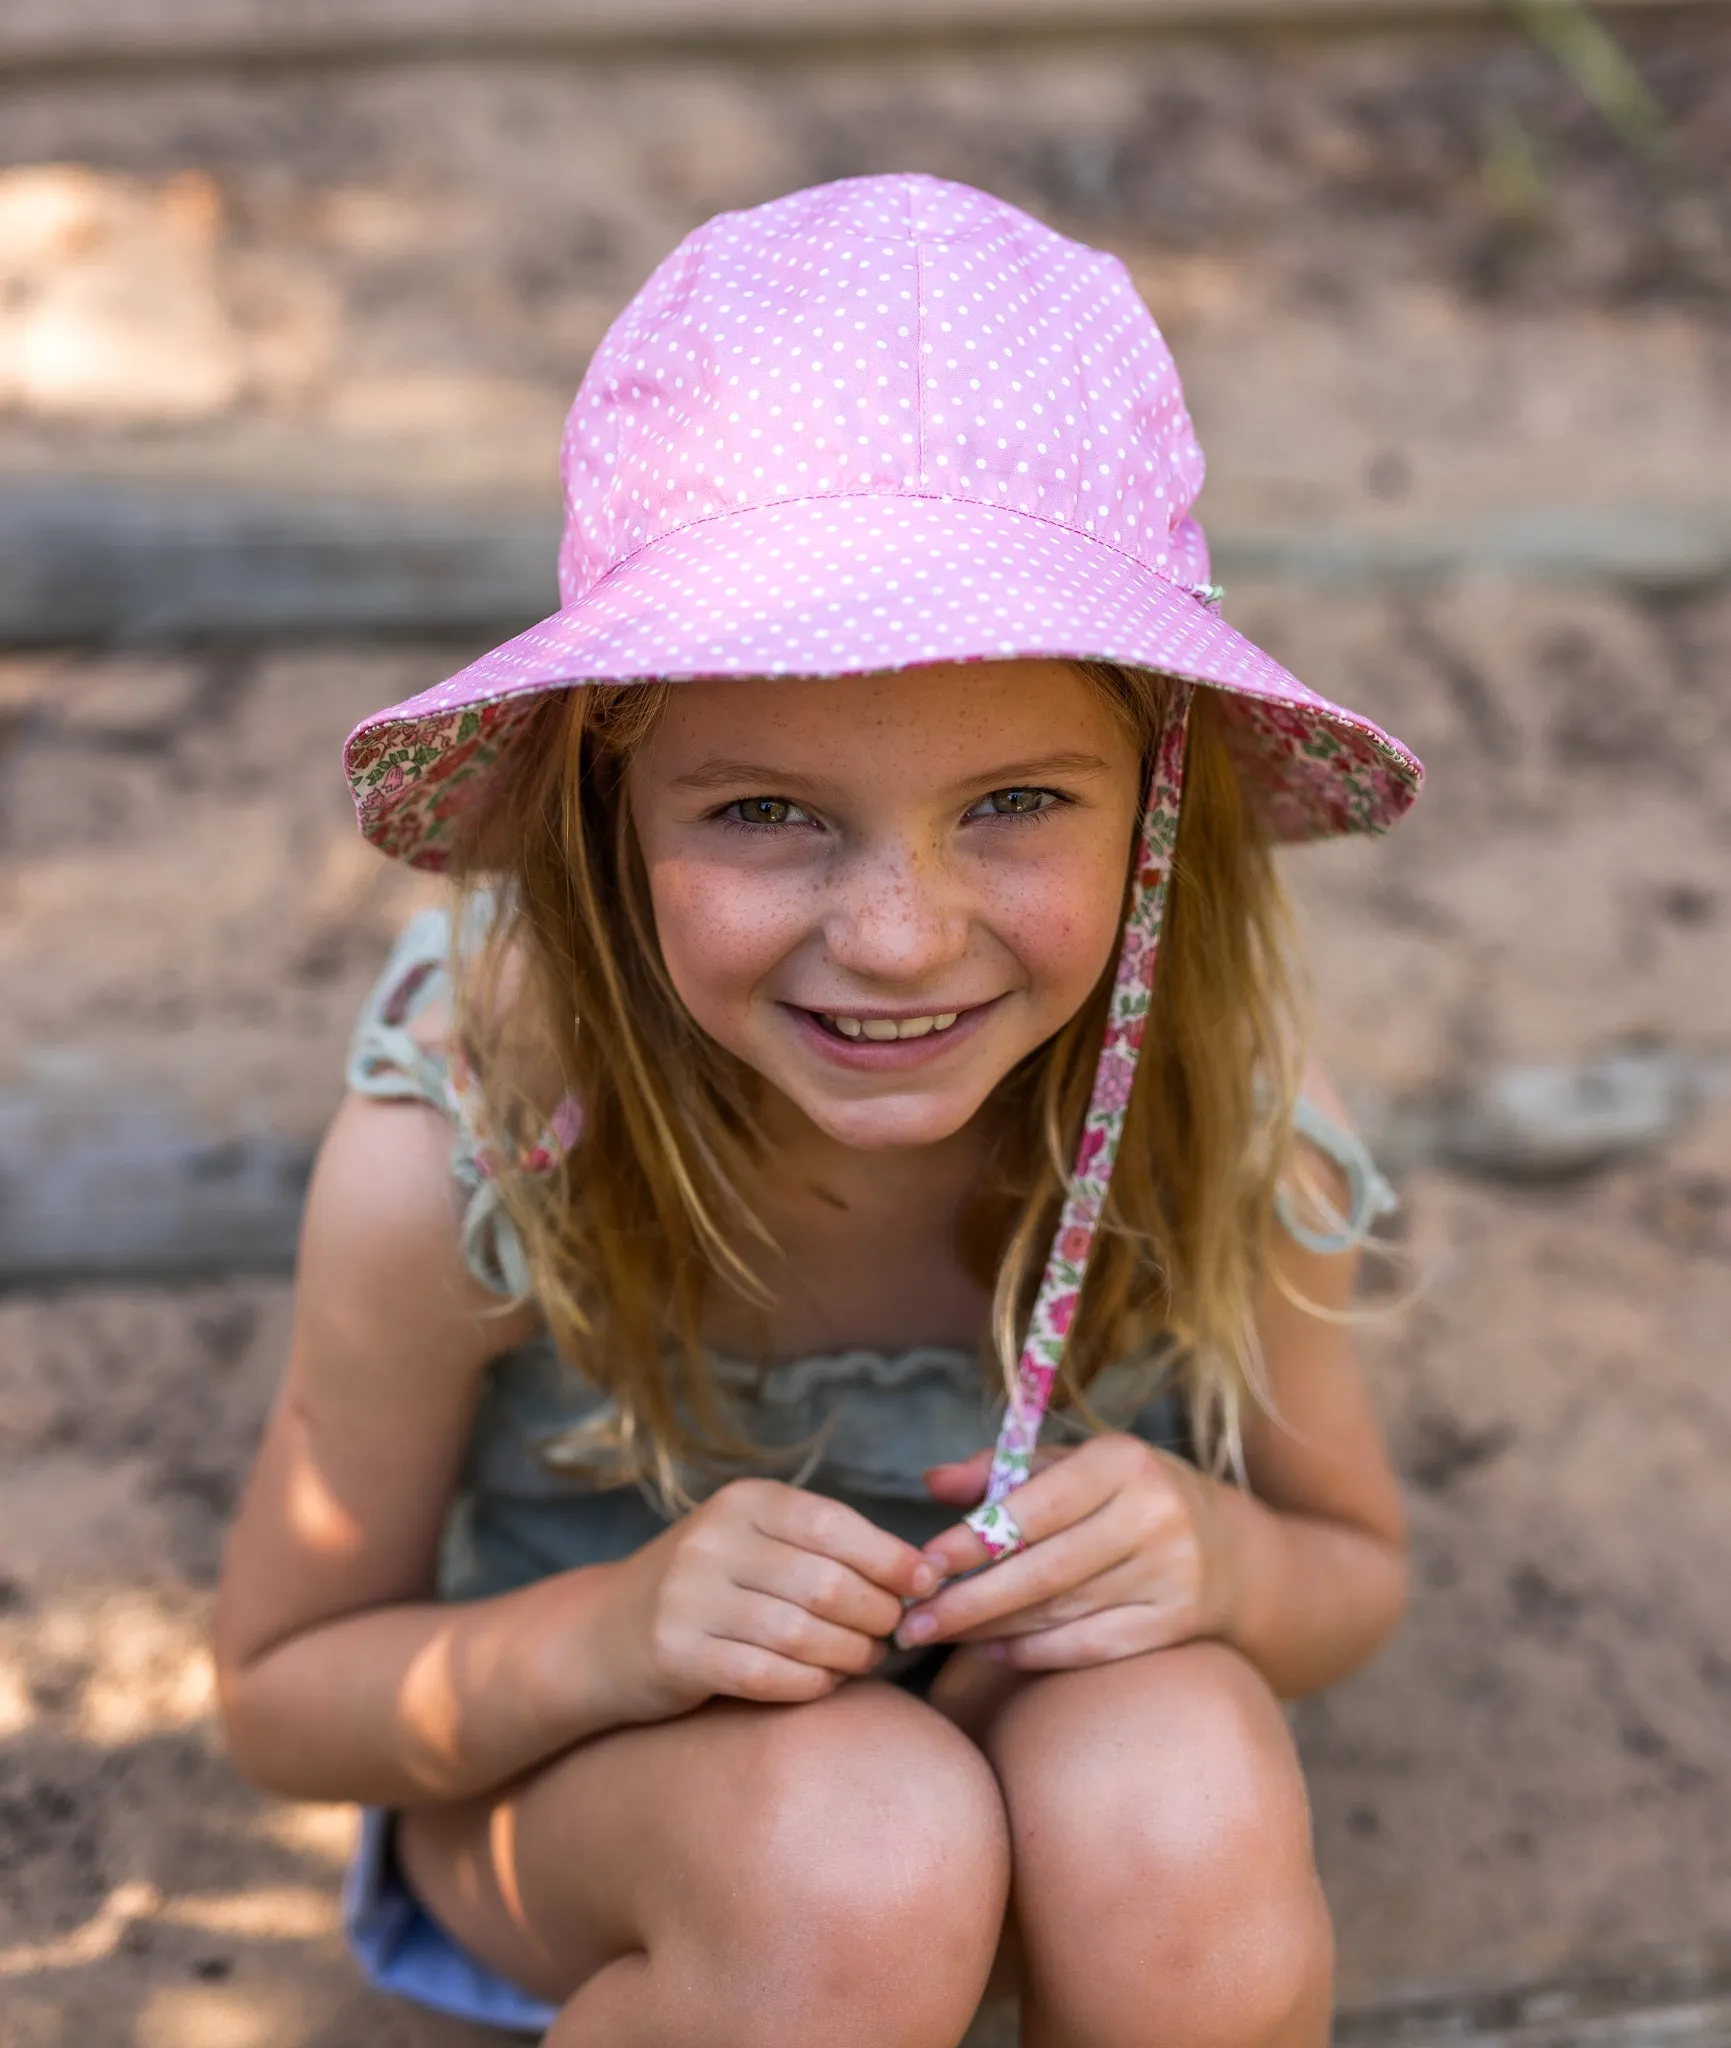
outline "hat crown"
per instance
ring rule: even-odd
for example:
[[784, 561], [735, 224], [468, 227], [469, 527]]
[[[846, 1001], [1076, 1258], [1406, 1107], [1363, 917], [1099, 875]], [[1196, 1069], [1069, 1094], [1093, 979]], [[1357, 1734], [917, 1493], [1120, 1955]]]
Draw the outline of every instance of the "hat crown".
[[1182, 586], [1207, 580], [1207, 547], [1191, 514], [1204, 466], [1170, 351], [1119, 262], [968, 186], [918, 174], [844, 180], [713, 219], [688, 237], [654, 272], [599, 347], [570, 412], [561, 453], [567, 515], [559, 566], [562, 602], [573, 604], [629, 555], [683, 527], [760, 506], [818, 497], [944, 498], [1021, 512], [1091, 535]]

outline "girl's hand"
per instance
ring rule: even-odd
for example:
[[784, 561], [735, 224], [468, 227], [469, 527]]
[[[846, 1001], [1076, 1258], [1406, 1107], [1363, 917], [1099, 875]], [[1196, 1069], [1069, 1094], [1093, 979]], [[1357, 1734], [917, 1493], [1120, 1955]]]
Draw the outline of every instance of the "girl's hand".
[[744, 1478], [727, 1485], [621, 1564], [604, 1643], [625, 1683], [624, 1719], [650, 1722], [683, 1713], [718, 1695], [768, 1703], [812, 1701], [876, 1667], [908, 1601], [936, 1590], [941, 1573], [917, 1551], [844, 1504], [773, 1481]]
[[[1076, 1668], [1229, 1632], [1233, 1604], [1225, 1490], [1187, 1463], [1129, 1435], [1109, 1433], [1076, 1448], [1042, 1454], [1034, 1476], [1009, 1499], [1028, 1548], [910, 1608], [897, 1632], [898, 1643], [921, 1646], [940, 1641], [991, 1644], [991, 1654], [1013, 1668], [1031, 1671]], [[962, 1523], [928, 1543], [924, 1554], [947, 1580], [991, 1562], [983, 1543]], [[984, 1451], [966, 1462], [932, 1469], [927, 1484], [936, 1497], [963, 1507], [982, 1499], [991, 1456]]]

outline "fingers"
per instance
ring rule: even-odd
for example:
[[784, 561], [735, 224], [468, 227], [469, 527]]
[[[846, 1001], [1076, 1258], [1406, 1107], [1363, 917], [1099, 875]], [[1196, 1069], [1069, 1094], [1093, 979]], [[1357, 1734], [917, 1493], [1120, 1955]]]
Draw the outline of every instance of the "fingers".
[[1023, 1635], [990, 1646], [989, 1655], [1009, 1668], [1028, 1672], [1078, 1669], [1168, 1647], [1189, 1638], [1186, 1631], [1156, 1609], [1141, 1604], [1105, 1608], [1058, 1627]]
[[[906, 1611], [896, 1632], [896, 1641], [904, 1646], [955, 1639], [966, 1634], [999, 1635], [1005, 1618], [1080, 1588], [1127, 1560], [1134, 1548], [1131, 1532], [1115, 1528], [1107, 1517], [1095, 1513], [972, 1577], [948, 1584], [937, 1596]], [[1020, 1501], [1033, 1483], [1016, 1495], [1020, 1522]]]
[[730, 1641], [755, 1647], [782, 1658], [845, 1676], [865, 1676], [884, 1656], [883, 1644], [876, 1638], [830, 1622], [789, 1600], [740, 1588], [711, 1622], [710, 1633], [719, 1641]]
[[[1108, 1440], [1102, 1439], [1069, 1456], [1054, 1458], [1013, 1494], [1007, 1504], [1029, 1546], [1039, 1542], [1097, 1510], [1128, 1479], [1127, 1467], [1140, 1446], [1127, 1455], [1108, 1448]], [[946, 1578], [957, 1577], [990, 1562], [992, 1554], [973, 1531], [960, 1523], [926, 1544], [924, 1554]]]
[[929, 1468], [924, 1475], [927, 1488], [934, 1498], [948, 1505], [967, 1507], [977, 1504], [983, 1497], [991, 1468], [992, 1453], [989, 1447], [964, 1460], [950, 1462]]
[[1144, 1603], [1146, 1591], [1132, 1561], [1123, 1561], [1041, 1600], [955, 1635], [956, 1642], [998, 1641], [1060, 1627], [1103, 1609]]
[[712, 1643], [705, 1679], [709, 1693], [766, 1704], [798, 1704], [824, 1698], [844, 1681], [840, 1674], [828, 1669], [794, 1660], [755, 1645], [720, 1638]]
[[787, 1601], [832, 1625], [858, 1634], [863, 1639], [881, 1639], [891, 1635], [904, 1611], [902, 1600], [845, 1563], [761, 1534], [735, 1567], [735, 1583], [743, 1589]]
[[626, 1575], [625, 1587], [651, 1719], [686, 1710], [717, 1694], [761, 1701], [794, 1702], [819, 1698], [847, 1677], [865, 1675], [883, 1658], [883, 1642], [909, 1602], [937, 1588], [937, 1571], [913, 1546], [879, 1529], [853, 1508], [773, 1481], [741, 1480], [724, 1487], [643, 1550], [641, 1568]]
[[[924, 1476], [928, 1491], [944, 1503], [965, 1507], [977, 1505], [984, 1497], [994, 1457], [993, 1449], [987, 1447], [966, 1459], [928, 1468]], [[1075, 1455], [1075, 1446], [1042, 1447], [1035, 1454], [1034, 1471], [1044, 1470], [1048, 1465]]]
[[840, 1564], [900, 1600], [918, 1599], [936, 1589], [939, 1569], [917, 1549], [874, 1524], [844, 1503], [771, 1482], [746, 1482], [751, 1521], [762, 1534]]
[[[682, 1626], [703, 1640], [697, 1655], [712, 1689], [742, 1698], [791, 1700], [816, 1697], [843, 1677], [863, 1676], [876, 1667], [907, 1600], [936, 1589], [936, 1571], [917, 1551], [843, 1504], [772, 1482], [744, 1481], [722, 1490], [699, 1512], [704, 1526], [691, 1532], [695, 1574], [686, 1581], [687, 1598], [681, 1605]], [[817, 1674], [817, 1690], [811, 1678], [793, 1680], [795, 1669]]]

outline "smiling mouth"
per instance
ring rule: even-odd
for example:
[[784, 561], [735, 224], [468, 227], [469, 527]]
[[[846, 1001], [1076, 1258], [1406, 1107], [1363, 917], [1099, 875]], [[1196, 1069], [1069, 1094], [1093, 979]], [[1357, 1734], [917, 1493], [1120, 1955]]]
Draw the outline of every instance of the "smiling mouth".
[[846, 1041], [884, 1043], [922, 1038], [935, 1033], [944, 1033], [953, 1028], [962, 1012], [942, 1012], [896, 1018], [807, 1010], [808, 1014], [826, 1034]]

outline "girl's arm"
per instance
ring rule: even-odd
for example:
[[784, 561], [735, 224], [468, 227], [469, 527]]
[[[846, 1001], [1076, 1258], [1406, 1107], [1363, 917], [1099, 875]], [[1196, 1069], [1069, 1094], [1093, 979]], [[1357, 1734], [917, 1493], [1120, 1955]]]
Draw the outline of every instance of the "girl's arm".
[[1221, 1634], [1255, 1663], [1278, 1694], [1293, 1698], [1328, 1686], [1364, 1662], [1394, 1628], [1403, 1610], [1406, 1590], [1405, 1524], [1397, 1486], [1353, 1349], [1350, 1328], [1323, 1318], [1349, 1309], [1357, 1256], [1312, 1254], [1278, 1232], [1278, 1273], [1299, 1301], [1324, 1311], [1321, 1317], [1269, 1283], [1256, 1315], [1274, 1412], [1254, 1406], [1245, 1417], [1245, 1459], [1250, 1491], [1208, 1480], [1203, 1515], [1211, 1533]]
[[[1255, 1310], [1257, 1335], [1267, 1367], [1271, 1403], [1252, 1405], [1244, 1421], [1244, 1454], [1250, 1492], [1218, 1487], [1211, 1497], [1220, 1533], [1226, 1633], [1286, 1698], [1320, 1690], [1362, 1664], [1394, 1629], [1404, 1609], [1407, 1581], [1405, 1518], [1397, 1483], [1357, 1360], [1350, 1317], [1360, 1261], [1358, 1253], [1312, 1253], [1277, 1227], [1273, 1233], [1274, 1269]], [[1347, 1114], [1326, 1074], [1313, 1064], [1305, 1074], [1304, 1093], [1344, 1128]], [[1339, 1211], [1347, 1204], [1345, 1177], [1334, 1163], [1306, 1146], [1309, 1167]]]
[[231, 1755], [244, 1776], [286, 1795], [402, 1804], [461, 1795], [498, 1782], [619, 1714], [600, 1655], [580, 1660], [593, 1679], [587, 1695], [549, 1697], [544, 1668], [550, 1638], [581, 1636], [596, 1624], [607, 1573], [575, 1575], [504, 1598], [444, 1607], [432, 1599], [438, 1545], [487, 1360], [533, 1334], [533, 1314], [502, 1309], [467, 1271], [459, 1255], [447, 1124], [428, 1107], [348, 1098], [335, 1119], [314, 1174], [303, 1232], [289, 1364], [228, 1549], [216, 1614], [215, 1651], [222, 1712]]
[[487, 1362], [537, 1332], [533, 1311], [502, 1309], [463, 1266], [449, 1167], [450, 1128], [430, 1108], [349, 1098], [333, 1123], [313, 1179], [303, 1233], [289, 1368], [229, 1545], [216, 1617], [216, 1674], [230, 1753], [244, 1776], [281, 1794], [399, 1806], [458, 1799], [499, 1786], [555, 1753], [613, 1725], [672, 1717], [719, 1693], [765, 1701], [811, 1700], [873, 1665], [906, 1600], [936, 1583], [919, 1553], [845, 1506], [768, 1481], [735, 1481], [628, 1559], [566, 1571], [509, 1595], [447, 1606], [434, 1599], [437, 1552]]

